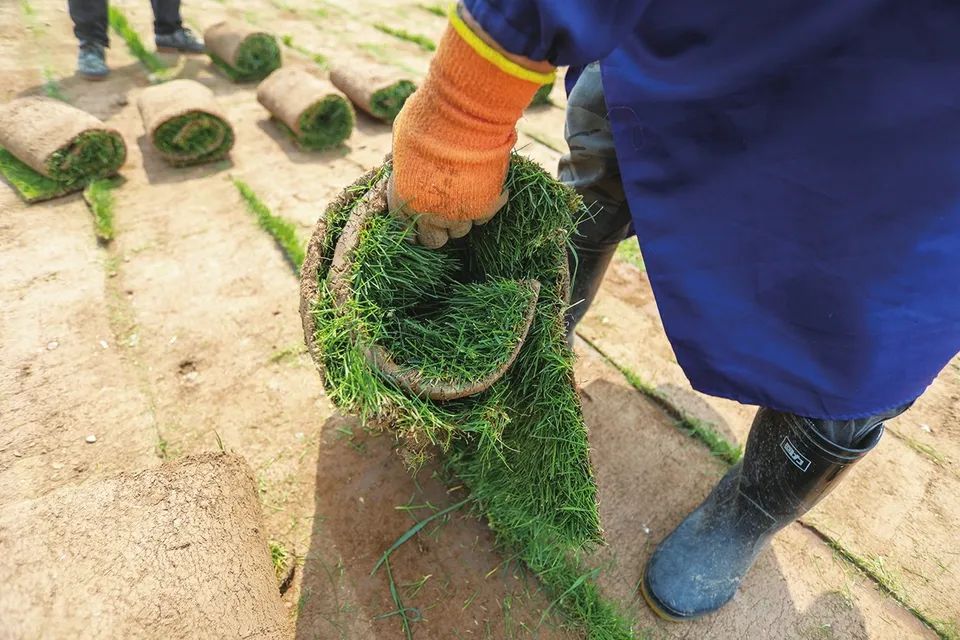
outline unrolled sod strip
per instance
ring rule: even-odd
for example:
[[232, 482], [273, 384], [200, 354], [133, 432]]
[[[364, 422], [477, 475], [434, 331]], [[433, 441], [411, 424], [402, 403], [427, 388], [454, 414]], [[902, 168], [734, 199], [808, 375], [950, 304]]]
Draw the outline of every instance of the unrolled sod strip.
[[204, 33], [204, 38], [206, 49], [213, 62], [229, 77], [236, 82], [254, 81], [262, 79], [281, 66], [281, 55], [279, 46], [274, 35], [250, 28], [242, 23], [231, 21], [222, 21], [208, 28]]
[[185, 79], [179, 79], [145, 89], [138, 100], [138, 105], [147, 135], [153, 145], [167, 161], [176, 166], [195, 165], [220, 159], [228, 153], [234, 142], [234, 133], [232, 128], [210, 89], [196, 81]]
[[45, 97], [27, 97], [14, 100], [0, 108], [0, 172], [27, 202], [45, 200], [79, 190], [93, 180], [114, 175], [126, 159], [126, 146], [120, 133], [90, 114], [63, 102]]
[[257, 87], [257, 99], [271, 114], [280, 126], [288, 132], [301, 147], [314, 150], [322, 150], [338, 145], [348, 137], [352, 131], [355, 119], [353, 108], [345, 96], [330, 83], [315, 76], [303, 68], [287, 67], [276, 70]]
[[410, 79], [396, 79], [396, 72], [393, 68], [364, 61], [355, 61], [348, 65], [335, 66], [330, 73], [330, 79], [335, 86], [346, 94], [355, 105], [375, 117], [389, 123], [393, 121], [407, 99], [416, 90], [416, 86]]

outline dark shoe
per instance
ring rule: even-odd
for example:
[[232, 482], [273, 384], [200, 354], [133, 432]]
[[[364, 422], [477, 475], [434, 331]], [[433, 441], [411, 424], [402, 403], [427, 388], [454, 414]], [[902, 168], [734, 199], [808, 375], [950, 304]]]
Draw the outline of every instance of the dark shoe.
[[98, 43], [86, 41], [80, 43], [77, 66], [77, 73], [85, 78], [93, 80], [99, 80], [104, 78], [110, 73], [105, 61], [104, 47]]
[[568, 344], [572, 349], [576, 326], [584, 316], [591, 305], [599, 289], [606, 271], [618, 247], [618, 242], [597, 242], [581, 241], [578, 237], [574, 242], [572, 249], [568, 249], [568, 261], [571, 277], [571, 283], [569, 305], [564, 319]]
[[158, 51], [193, 53], [203, 53], [205, 49], [204, 43], [195, 36], [189, 28], [180, 28], [169, 34], [155, 34], [155, 44]]
[[[752, 425], [743, 459], [725, 475], [703, 503], [660, 543], [647, 565], [641, 588], [646, 601], [657, 614], [671, 620], [692, 619], [717, 610], [731, 600], [758, 553], [775, 533], [809, 510], [836, 486], [845, 472], [876, 445], [883, 432], [883, 420], [898, 414], [902, 409], [881, 416], [845, 422], [809, 419], [768, 409], [760, 409]], [[837, 443], [838, 426], [847, 427], [842, 432], [863, 434], [847, 446]]]

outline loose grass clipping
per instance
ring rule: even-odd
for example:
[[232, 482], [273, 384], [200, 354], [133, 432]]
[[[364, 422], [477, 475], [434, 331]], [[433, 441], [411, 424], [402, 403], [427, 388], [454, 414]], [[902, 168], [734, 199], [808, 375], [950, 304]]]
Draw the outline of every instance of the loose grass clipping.
[[245, 82], [262, 80], [281, 65], [281, 52], [276, 38], [271, 34], [255, 30], [242, 23], [233, 21], [222, 21], [208, 28], [204, 33], [205, 47], [213, 63], [234, 82]]
[[126, 159], [126, 146], [120, 133], [92, 115], [63, 102], [51, 98], [36, 96], [16, 99], [0, 108], [0, 172], [26, 202], [35, 202], [50, 199], [81, 190], [93, 180], [115, 175]]
[[210, 89], [196, 81], [185, 79], [179, 79], [145, 89], [138, 100], [138, 106], [148, 138], [166, 161], [175, 166], [185, 166], [205, 163], [223, 158], [232, 148], [235, 137], [232, 128]]
[[257, 88], [257, 99], [271, 114], [279, 127], [292, 137], [299, 147], [312, 150], [323, 150], [339, 145], [351, 134], [355, 120], [354, 110], [348, 99], [330, 83], [315, 76], [303, 68], [285, 67], [272, 72]]
[[355, 105], [376, 118], [391, 124], [407, 99], [416, 90], [416, 86], [410, 79], [396, 78], [396, 71], [390, 67], [364, 61], [354, 61], [349, 66], [341, 65], [333, 67], [330, 72], [331, 82], [346, 95]]
[[463, 480], [501, 542], [509, 546], [540, 576], [562, 609], [597, 638], [629, 638], [629, 624], [599, 594], [588, 570], [579, 565], [580, 552], [602, 538], [585, 426], [573, 376], [573, 355], [566, 342], [563, 324], [568, 285], [566, 243], [583, 209], [579, 198], [531, 161], [515, 155], [507, 177], [510, 200], [492, 221], [476, 228], [464, 239], [434, 251], [410, 242], [411, 227], [386, 213], [385, 186], [391, 167], [385, 164], [346, 189], [318, 221], [301, 272], [301, 313], [307, 345], [333, 402], [341, 409], [388, 424], [417, 462], [425, 444], [440, 447], [447, 465]]
[[531, 100], [530, 104], [527, 106], [542, 106], [551, 104], [550, 95], [555, 84], [551, 82], [541, 86], [536, 92]]

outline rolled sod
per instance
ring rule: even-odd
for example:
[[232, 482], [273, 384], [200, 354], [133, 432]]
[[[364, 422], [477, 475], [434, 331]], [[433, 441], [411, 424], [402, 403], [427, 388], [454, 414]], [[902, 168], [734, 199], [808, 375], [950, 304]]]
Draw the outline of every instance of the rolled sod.
[[242, 23], [231, 21], [222, 21], [208, 28], [204, 33], [204, 39], [207, 52], [214, 64], [224, 72], [233, 82], [244, 82], [261, 80], [281, 66], [281, 52], [276, 38], [271, 34], [255, 30]]
[[81, 190], [91, 181], [115, 175], [126, 159], [126, 146], [120, 133], [90, 114], [58, 100], [36, 96], [16, 99], [0, 108], [0, 172], [26, 202], [46, 200]]
[[390, 67], [364, 61], [356, 61], [349, 65], [335, 66], [330, 71], [331, 82], [346, 95], [355, 105], [371, 115], [389, 124], [394, 120], [408, 97], [416, 90], [416, 85], [410, 80], [396, 77], [396, 71]]
[[275, 71], [257, 87], [257, 99], [271, 114], [280, 127], [286, 131], [302, 148], [314, 150], [328, 149], [341, 143], [351, 134], [355, 120], [354, 110], [348, 99], [330, 83], [315, 76], [303, 68], [285, 67]]
[[232, 148], [234, 141], [234, 131], [210, 89], [196, 81], [185, 79], [179, 79], [145, 89], [138, 100], [138, 106], [148, 138], [164, 159], [174, 166], [185, 166], [205, 163], [223, 158]]
[[[439, 447], [445, 464], [470, 488], [472, 498], [509, 552], [517, 553], [543, 581], [559, 608], [596, 638], [630, 638], [630, 624], [612, 604], [602, 599], [587, 569], [579, 563], [580, 552], [601, 539], [596, 490], [579, 396], [574, 385], [573, 354], [566, 342], [563, 319], [570, 282], [565, 247], [584, 208], [579, 198], [533, 162], [514, 155], [505, 185], [511, 196], [506, 206], [488, 223], [474, 228], [466, 238], [432, 251], [410, 241], [411, 227], [386, 213], [385, 185], [392, 167], [386, 164], [345, 189], [316, 225], [301, 271], [301, 314], [307, 346], [322, 377], [329, 398], [343, 410], [388, 426], [402, 441], [408, 463], [423, 462], [428, 444]], [[449, 397], [437, 389], [464, 391]]]

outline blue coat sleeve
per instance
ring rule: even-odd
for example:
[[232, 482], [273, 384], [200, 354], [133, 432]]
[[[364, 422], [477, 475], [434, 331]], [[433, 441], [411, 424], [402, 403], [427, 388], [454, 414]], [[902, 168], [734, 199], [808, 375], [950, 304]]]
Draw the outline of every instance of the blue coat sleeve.
[[633, 32], [650, 0], [464, 0], [463, 4], [481, 27], [501, 46], [508, 52], [535, 60], [546, 60], [557, 66], [584, 65], [604, 58]]

